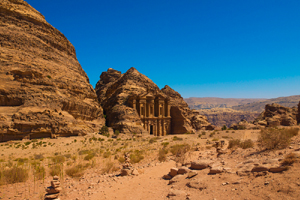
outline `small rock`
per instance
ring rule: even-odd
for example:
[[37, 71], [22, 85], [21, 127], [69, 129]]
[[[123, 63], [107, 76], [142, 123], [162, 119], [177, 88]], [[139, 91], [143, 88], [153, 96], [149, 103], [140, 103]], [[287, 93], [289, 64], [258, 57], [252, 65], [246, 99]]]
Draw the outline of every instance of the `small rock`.
[[189, 171], [191, 172], [188, 172], [187, 178], [190, 178], [188, 179], [195, 177], [198, 173], [193, 171]]
[[59, 194], [60, 193], [55, 193], [57, 194], [47, 194], [45, 195], [45, 199], [54, 199], [58, 198]]
[[221, 184], [224, 185], [222, 186], [227, 185], [229, 184], [229, 182], [225, 182]]
[[267, 180], [264, 184], [264, 185], [268, 185], [269, 183]]
[[52, 187], [48, 187], [47, 186], [46, 191], [48, 194], [53, 194], [58, 193], [62, 191], [62, 188], [60, 187], [54, 188], [51, 186]]
[[168, 197], [174, 196], [185, 197], [187, 195], [186, 192], [185, 192], [181, 190], [175, 190], [171, 189], [167, 196]]
[[139, 175], [139, 173], [135, 168], [132, 172], [132, 175]]
[[172, 179], [173, 178], [169, 175], [165, 175], [164, 174], [163, 179], [168, 180]]
[[178, 173], [178, 168], [171, 168], [169, 174], [169, 175], [173, 177], [177, 175]]
[[52, 180], [51, 182], [51, 186], [54, 188], [56, 188], [60, 186], [60, 182], [56, 180]]
[[119, 175], [123, 176], [127, 176], [131, 174], [132, 170], [130, 169], [121, 169], [121, 174]]
[[190, 170], [189, 171], [188, 167], [183, 166], [178, 169], [178, 174], [185, 174], [189, 172]]

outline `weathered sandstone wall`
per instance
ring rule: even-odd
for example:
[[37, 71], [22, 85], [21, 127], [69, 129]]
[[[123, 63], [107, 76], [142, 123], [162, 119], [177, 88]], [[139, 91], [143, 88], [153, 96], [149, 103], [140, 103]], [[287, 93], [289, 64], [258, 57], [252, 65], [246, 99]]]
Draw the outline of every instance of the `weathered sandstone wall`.
[[89, 83], [89, 79], [77, 60], [75, 50], [73, 46], [66, 38], [63, 34], [46, 22], [45, 17], [29, 5], [29, 4], [22, 0], [0, 0], [0, 7], [0, 88], [0, 141], [6, 141], [12, 139], [17, 139], [50, 136], [54, 137], [59, 136], [66, 136], [84, 134], [88, 131], [95, 131], [104, 123], [103, 112], [97, 101], [97, 97], [93, 88]]

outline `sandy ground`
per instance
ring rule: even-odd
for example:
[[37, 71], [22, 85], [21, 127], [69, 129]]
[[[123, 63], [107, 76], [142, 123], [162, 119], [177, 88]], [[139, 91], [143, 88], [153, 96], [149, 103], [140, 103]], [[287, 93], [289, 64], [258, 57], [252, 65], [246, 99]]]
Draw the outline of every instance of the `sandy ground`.
[[[208, 200], [245, 199], [300, 199], [300, 163], [295, 163], [286, 171], [279, 173], [249, 173], [242, 175], [237, 174], [238, 167], [242, 162], [282, 159], [290, 152], [300, 152], [300, 136], [294, 137], [288, 149], [265, 152], [261, 152], [257, 146], [244, 150], [239, 148], [217, 157], [216, 149], [207, 143], [207, 139], [213, 144], [212, 139], [219, 138], [227, 141], [231, 138], [248, 139], [257, 140], [258, 131], [248, 130], [241, 131], [220, 131], [209, 138], [210, 131], [204, 135], [200, 132], [193, 135], [177, 135], [184, 140], [174, 141], [171, 135], [162, 138], [158, 138], [156, 142], [150, 143], [151, 136], [140, 138], [133, 136], [135, 140], [125, 136], [116, 143], [117, 139], [109, 142], [107, 138], [101, 142], [88, 142], [90, 138], [95, 137], [94, 133], [84, 137], [78, 137], [37, 140], [48, 146], [34, 148], [30, 147], [26, 149], [15, 148], [16, 142], [3, 143], [0, 145], [1, 159], [0, 164], [3, 170], [7, 168], [6, 163], [10, 160], [14, 163], [16, 158], [32, 158], [36, 154], [43, 154], [44, 160], [40, 162], [46, 169], [46, 177], [41, 180], [34, 180], [31, 170], [29, 178], [26, 182], [4, 185], [0, 186], [0, 199], [43, 199], [46, 187], [50, 185], [52, 178], [49, 173], [51, 163], [50, 158], [56, 155], [70, 154], [79, 156], [73, 164], [69, 157], [63, 164], [64, 170], [78, 163], [94, 163], [93, 167], [86, 169], [83, 176], [76, 178], [71, 178], [64, 173], [60, 176], [61, 184], [63, 189], [60, 195], [60, 199], [88, 199], [92, 200], [103, 199], [200, 199]], [[177, 144], [189, 144], [194, 148], [186, 156], [185, 162], [201, 159], [208, 159], [214, 162], [222, 162], [227, 171], [219, 174], [209, 174], [209, 168], [201, 170], [193, 170], [198, 174], [189, 179], [186, 174], [175, 176], [172, 182], [162, 179], [163, 175], [167, 175], [172, 167], [180, 167], [181, 164], [175, 162], [174, 157], [169, 153], [166, 162], [158, 162], [157, 157], [158, 150], [163, 142], [169, 142], [169, 146]], [[144, 159], [132, 166], [139, 171], [138, 175], [120, 176], [120, 170], [107, 174], [102, 173], [103, 164], [108, 161], [115, 162], [117, 167], [122, 167], [114, 158], [131, 149], [144, 149]], [[84, 161], [82, 156], [78, 155], [79, 150], [100, 148], [115, 150], [123, 146], [127, 146], [118, 153], [114, 153], [107, 159], [100, 155], [89, 161]], [[187, 186], [192, 182], [205, 187], [201, 189]], [[176, 196], [166, 196], [175, 191]], [[23, 143], [27, 141], [20, 141], [16, 143]], [[96, 135], [97, 139], [103, 136]]]

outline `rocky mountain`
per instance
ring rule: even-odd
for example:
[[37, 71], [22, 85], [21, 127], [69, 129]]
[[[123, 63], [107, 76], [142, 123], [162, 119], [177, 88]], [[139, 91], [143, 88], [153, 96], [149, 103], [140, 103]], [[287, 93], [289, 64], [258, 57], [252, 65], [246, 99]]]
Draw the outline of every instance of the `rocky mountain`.
[[251, 112], [239, 111], [228, 108], [214, 108], [212, 109], [206, 109], [198, 110], [201, 115], [205, 115], [210, 123], [211, 123], [216, 126], [223, 127], [221, 126], [226, 125], [228, 127], [229, 127], [234, 124], [239, 123], [241, 120], [252, 121], [258, 117], [260, 113], [256, 112]]
[[300, 95], [295, 95], [293, 96], [281, 97], [269, 99], [262, 101], [254, 102], [241, 105], [233, 106], [232, 109], [243, 111], [258, 112], [262, 112], [264, 109], [266, 104], [272, 104], [274, 103], [279, 104], [285, 107], [292, 107], [297, 106], [300, 100]]
[[249, 98], [227, 98], [207, 97], [189, 97], [191, 98], [186, 98], [184, 99], [188, 104], [191, 109], [196, 109], [198, 110], [203, 109], [222, 108], [230, 108], [234, 106], [242, 105], [250, 103], [263, 101], [267, 99], [263, 99]]
[[25, 138], [67, 136], [84, 134], [88, 131], [94, 131], [104, 124], [103, 111], [98, 102], [96, 94], [93, 88], [89, 83], [89, 79], [77, 60], [75, 50], [73, 46], [62, 33], [49, 24], [41, 14], [23, 0], [0, 0], [0, 47], [0, 141]]
[[269, 126], [267, 127], [274, 126], [291, 126], [296, 125], [299, 121], [299, 117], [298, 119], [299, 113], [298, 108], [296, 107], [291, 108], [280, 105], [279, 104], [273, 103], [274, 104], [269, 104], [265, 105], [265, 111], [264, 111], [255, 119], [254, 124], [255, 124], [263, 126]]
[[183, 99], [180, 94], [172, 89], [168, 86], [165, 86], [161, 91], [154, 82], [144, 75], [140, 73], [134, 68], [132, 66], [126, 73], [122, 74], [118, 71], [111, 68], [101, 74], [100, 79], [96, 86], [96, 91], [99, 101], [104, 109], [108, 126], [111, 126], [114, 130], [118, 130], [125, 133], [147, 133], [143, 127], [143, 124], [137, 110], [130, 106], [128, 100], [129, 97], [135, 95], [149, 94], [163, 97], [170, 100], [171, 109], [170, 113], [172, 120], [171, 125], [172, 133], [184, 133], [204, 128], [213, 128], [207, 121], [206, 117], [202, 116], [198, 112], [194, 112], [189, 109], [187, 104]]

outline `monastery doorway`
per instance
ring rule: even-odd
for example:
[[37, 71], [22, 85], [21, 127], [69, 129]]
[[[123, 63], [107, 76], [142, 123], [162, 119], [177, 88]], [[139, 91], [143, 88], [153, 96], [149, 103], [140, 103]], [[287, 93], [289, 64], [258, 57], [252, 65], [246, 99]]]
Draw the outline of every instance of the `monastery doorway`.
[[153, 135], [153, 125], [150, 125], [150, 135]]

